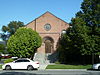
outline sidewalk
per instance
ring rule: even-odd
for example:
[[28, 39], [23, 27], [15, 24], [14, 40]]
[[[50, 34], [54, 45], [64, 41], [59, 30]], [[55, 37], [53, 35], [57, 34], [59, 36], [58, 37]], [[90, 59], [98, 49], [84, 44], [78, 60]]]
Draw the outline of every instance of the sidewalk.
[[56, 71], [62, 71], [60, 70], [67, 71], [87, 71], [87, 69], [44, 69], [47, 71], [53, 71], [51, 70]]

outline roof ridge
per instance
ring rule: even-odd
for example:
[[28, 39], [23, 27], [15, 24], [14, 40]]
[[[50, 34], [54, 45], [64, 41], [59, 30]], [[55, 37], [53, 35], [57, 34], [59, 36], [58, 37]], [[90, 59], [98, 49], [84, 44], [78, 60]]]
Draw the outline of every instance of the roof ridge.
[[48, 11], [45, 12], [45, 13], [36, 18], [30, 22], [26, 24], [26, 26], [30, 23], [32, 23], [34, 21], [47, 13], [48, 13], [59, 19], [64, 22], [68, 24], [67, 22], [56, 16], [50, 12]]

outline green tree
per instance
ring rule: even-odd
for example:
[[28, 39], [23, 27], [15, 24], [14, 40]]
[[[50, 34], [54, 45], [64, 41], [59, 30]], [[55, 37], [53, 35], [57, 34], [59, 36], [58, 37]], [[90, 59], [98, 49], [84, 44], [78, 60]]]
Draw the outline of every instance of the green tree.
[[23, 27], [24, 25], [24, 23], [20, 21], [11, 21], [7, 26], [3, 26], [2, 28], [3, 34], [2, 32], [1, 37], [3, 40], [7, 40], [9, 37], [10, 36], [16, 32], [16, 31], [19, 27]]
[[4, 44], [0, 44], [0, 53], [4, 53], [5, 47], [5, 45]]
[[[67, 33], [63, 35], [62, 39], [61, 37], [60, 46], [61, 50], [59, 50], [63, 53], [61, 55], [60, 53], [60, 58], [62, 55], [65, 61], [69, 58], [66, 57], [74, 54], [83, 55], [93, 55], [91, 54], [99, 55], [100, 53], [100, 0], [84, 0], [81, 5], [81, 11], [80, 11], [77, 13], [75, 18], [72, 18], [72, 20], [70, 24], [71, 26], [72, 24], [72, 28], [70, 28], [67, 30], [66, 31]], [[65, 51], [62, 51], [63, 50]]]
[[[82, 47], [85, 45], [85, 40], [89, 40], [89, 38], [87, 34], [87, 33], [91, 33], [87, 30], [89, 30], [89, 27], [85, 25], [85, 22], [80, 18], [74, 18], [76, 19], [72, 19], [72, 20], [74, 24], [70, 24], [73, 25], [72, 27], [67, 29], [66, 32], [66, 34], [63, 34], [61, 39], [60, 42], [61, 48], [59, 54], [60, 52], [59, 58], [60, 56], [60, 60], [61, 62], [65, 62], [65, 63], [69, 61], [71, 62], [75, 61], [74, 62], [76, 61], [77, 63], [79, 59], [80, 60], [81, 59], [76, 57], [80, 56], [85, 54], [84, 53], [83, 50], [87, 48]], [[63, 60], [62, 58], [63, 56]]]
[[[87, 34], [87, 37], [84, 37], [85, 44], [81, 47], [85, 49], [81, 51], [84, 53], [82, 54], [86, 54], [91, 55], [92, 53], [96, 54], [100, 54], [100, 0], [84, 0], [81, 5], [81, 9], [83, 9], [76, 14], [76, 18], [80, 18], [83, 19], [84, 23], [85, 22], [84, 26], [85, 25], [89, 27], [89, 33], [85, 33]], [[74, 23], [77, 24], [77, 23], [78, 22]], [[80, 23], [79, 25], [81, 25]]]
[[21, 57], [27, 57], [33, 59], [34, 53], [36, 52], [37, 48], [39, 48], [40, 47], [42, 42], [41, 38], [37, 32], [32, 30], [33, 29], [27, 28], [19, 28], [15, 33], [15, 34], [10, 37], [7, 43], [7, 45], [9, 53], [10, 53], [14, 56]]

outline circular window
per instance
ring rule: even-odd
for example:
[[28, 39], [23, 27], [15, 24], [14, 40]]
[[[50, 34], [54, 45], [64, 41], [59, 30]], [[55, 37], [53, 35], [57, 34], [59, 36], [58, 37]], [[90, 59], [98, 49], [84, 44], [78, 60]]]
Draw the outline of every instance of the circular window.
[[51, 25], [49, 24], [45, 24], [44, 27], [45, 30], [49, 31], [51, 29]]

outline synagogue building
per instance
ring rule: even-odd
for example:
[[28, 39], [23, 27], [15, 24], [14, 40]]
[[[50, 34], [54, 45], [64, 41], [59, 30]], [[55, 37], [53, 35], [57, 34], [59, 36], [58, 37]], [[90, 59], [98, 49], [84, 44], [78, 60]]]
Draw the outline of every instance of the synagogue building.
[[38, 48], [37, 53], [40, 54], [47, 54], [51, 55], [52, 54], [57, 50], [57, 45], [58, 47], [59, 42], [58, 42], [61, 36], [62, 32], [68, 28], [69, 26], [69, 24], [63, 20], [57, 17], [51, 13], [49, 12], [47, 12], [45, 13], [34, 20], [30, 22], [26, 25], [27, 28], [31, 28], [37, 32], [38, 32], [42, 39], [42, 44], [40, 48]]

